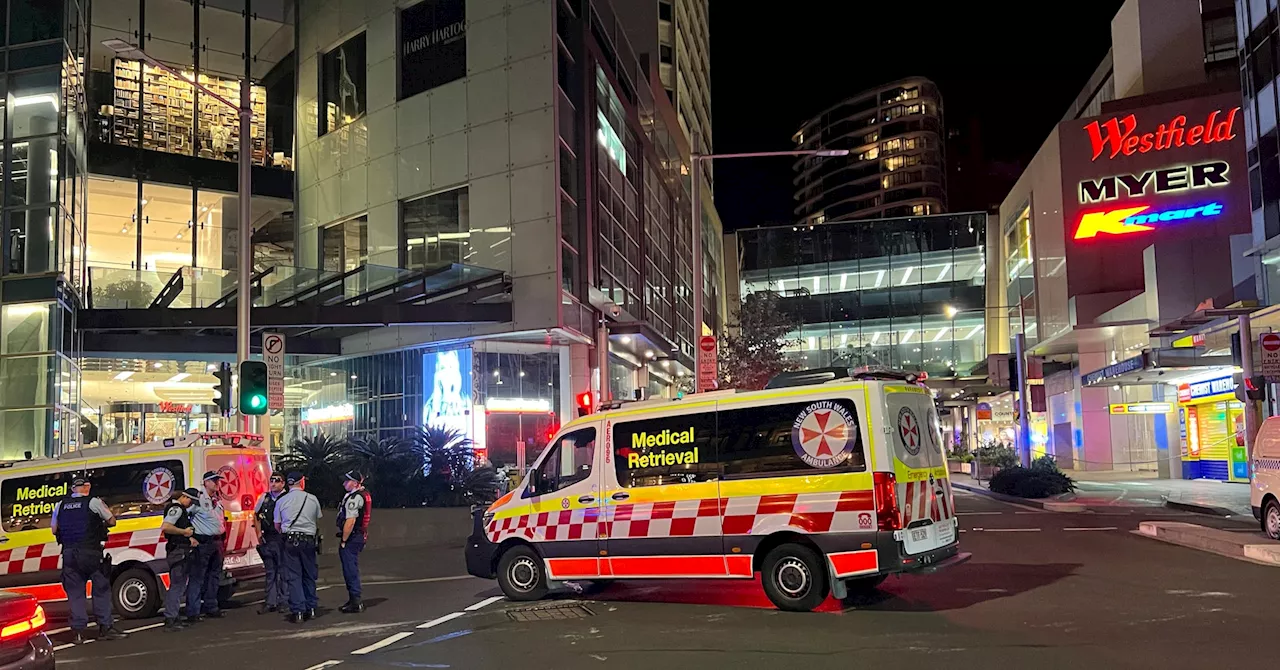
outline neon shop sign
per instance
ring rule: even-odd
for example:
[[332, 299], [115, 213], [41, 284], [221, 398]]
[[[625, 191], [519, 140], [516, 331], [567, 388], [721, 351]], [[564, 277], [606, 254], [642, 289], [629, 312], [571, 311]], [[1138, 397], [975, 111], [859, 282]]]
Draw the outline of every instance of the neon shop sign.
[[1091, 160], [1096, 162], [1105, 152], [1110, 160], [1120, 155], [1129, 156], [1180, 147], [1229, 141], [1236, 137], [1234, 122], [1240, 110], [1239, 106], [1226, 110], [1216, 110], [1208, 114], [1204, 121], [1190, 122], [1186, 115], [1177, 115], [1148, 132], [1139, 133], [1136, 114], [1112, 118], [1104, 122], [1094, 121], [1083, 127], [1091, 144], [1092, 153]]
[[1091, 212], [1082, 215], [1074, 236], [1075, 240], [1092, 239], [1099, 235], [1126, 235], [1150, 231], [1156, 228], [1152, 224], [1176, 222], [1191, 219], [1206, 219], [1218, 217], [1225, 210], [1220, 202], [1213, 202], [1194, 207], [1159, 209], [1154, 210], [1148, 204], [1111, 210]]

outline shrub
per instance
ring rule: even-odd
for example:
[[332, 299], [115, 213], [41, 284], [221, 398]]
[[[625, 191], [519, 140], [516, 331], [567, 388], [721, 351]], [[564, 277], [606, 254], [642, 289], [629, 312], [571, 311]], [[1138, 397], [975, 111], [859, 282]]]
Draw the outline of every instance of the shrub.
[[993, 492], [1025, 498], [1044, 498], [1074, 491], [1074, 482], [1068, 477], [1060, 472], [1054, 472], [1043, 469], [1025, 468], [1014, 466], [1001, 469], [990, 480], [989, 487]]
[[1019, 457], [1013, 448], [992, 442], [979, 447], [976, 451], [976, 458], [980, 464], [1001, 470], [1019, 465]]

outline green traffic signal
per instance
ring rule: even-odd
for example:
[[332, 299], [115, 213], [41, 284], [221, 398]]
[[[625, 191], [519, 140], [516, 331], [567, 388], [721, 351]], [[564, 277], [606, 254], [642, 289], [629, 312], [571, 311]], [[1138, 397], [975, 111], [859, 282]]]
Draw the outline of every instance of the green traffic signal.
[[263, 415], [267, 413], [268, 372], [266, 363], [261, 361], [243, 361], [240, 366], [239, 387], [240, 410], [242, 414], [251, 415]]

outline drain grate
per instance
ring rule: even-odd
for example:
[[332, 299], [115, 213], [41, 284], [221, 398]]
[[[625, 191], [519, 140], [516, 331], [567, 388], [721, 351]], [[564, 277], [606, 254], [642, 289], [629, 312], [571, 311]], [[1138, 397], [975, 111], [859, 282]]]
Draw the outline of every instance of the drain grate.
[[509, 610], [505, 613], [512, 621], [523, 622], [553, 620], [576, 619], [585, 618], [596, 614], [584, 605], [574, 603], [533, 607]]

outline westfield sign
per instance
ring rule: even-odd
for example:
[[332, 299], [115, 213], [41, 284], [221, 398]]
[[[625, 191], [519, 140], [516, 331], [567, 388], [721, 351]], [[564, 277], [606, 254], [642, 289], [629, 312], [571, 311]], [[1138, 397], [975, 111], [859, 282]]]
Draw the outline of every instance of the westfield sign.
[[1189, 120], [1186, 115], [1177, 115], [1145, 132], [1140, 132], [1136, 114], [1112, 118], [1103, 122], [1093, 121], [1084, 127], [1090, 141], [1092, 152], [1091, 160], [1096, 161], [1105, 153], [1110, 160], [1122, 155], [1129, 156], [1180, 147], [1229, 141], [1236, 137], [1235, 121], [1240, 111], [1240, 106], [1212, 111], [1206, 117]]

